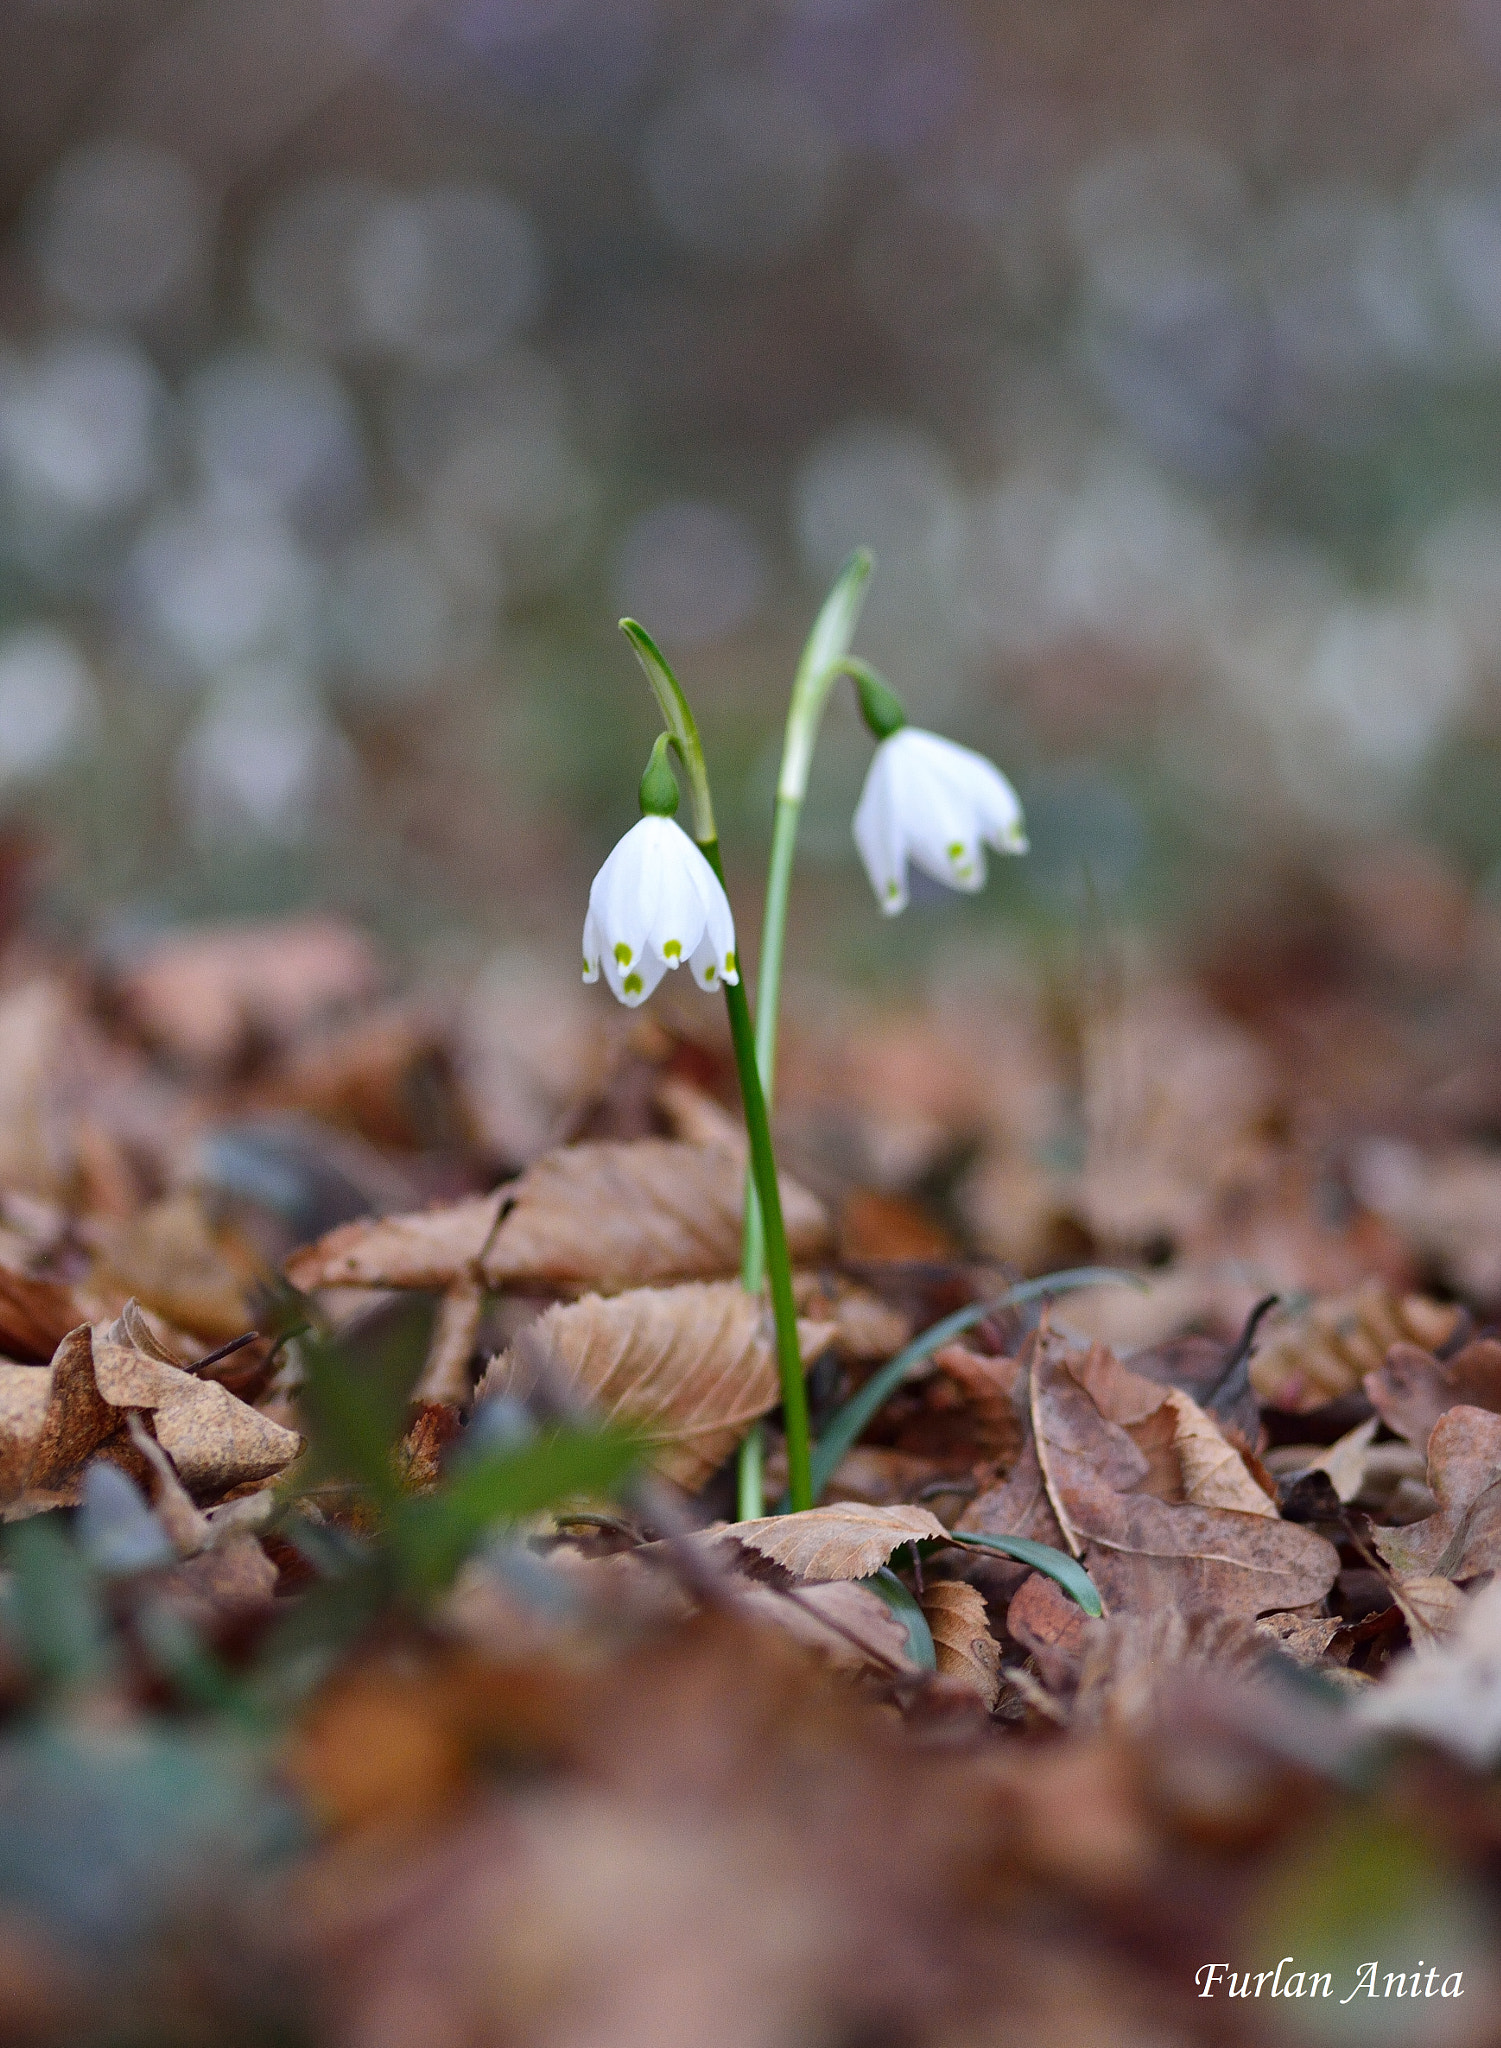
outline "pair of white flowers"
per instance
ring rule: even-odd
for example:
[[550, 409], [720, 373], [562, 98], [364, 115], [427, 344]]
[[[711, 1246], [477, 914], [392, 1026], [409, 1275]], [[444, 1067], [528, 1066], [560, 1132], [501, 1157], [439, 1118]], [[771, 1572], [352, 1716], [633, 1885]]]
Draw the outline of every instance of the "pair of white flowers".
[[[947, 886], [972, 894], [984, 885], [986, 845], [1004, 854], [1027, 851], [1021, 804], [1009, 780], [984, 756], [929, 732], [903, 725], [878, 744], [853, 821], [854, 838], [880, 907], [891, 915], [907, 906], [909, 862]], [[699, 986], [707, 991], [739, 979], [733, 918], [725, 892], [704, 854], [673, 818], [648, 813], [620, 840], [593, 881], [583, 937], [584, 981], [595, 982], [602, 971], [616, 998], [630, 1007], [645, 1001], [668, 971], [687, 962]]]

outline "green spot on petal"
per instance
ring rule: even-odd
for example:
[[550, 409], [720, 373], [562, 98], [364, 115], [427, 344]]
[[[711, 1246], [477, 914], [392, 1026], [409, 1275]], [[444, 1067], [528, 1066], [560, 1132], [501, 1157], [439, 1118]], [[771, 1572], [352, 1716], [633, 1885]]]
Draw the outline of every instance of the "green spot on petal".
[[732, 951], [726, 954], [724, 964], [726, 973], [732, 973], [737, 971], [737, 955]]
[[964, 852], [963, 842], [952, 842], [947, 848], [948, 857], [955, 863], [961, 862]]
[[886, 892], [887, 900], [894, 900], [900, 895], [899, 885], [894, 881], [887, 883]]
[[627, 994], [636, 994], [641, 992], [643, 987], [642, 977], [638, 973], [632, 972], [624, 977], [622, 987]]
[[623, 942], [617, 942], [613, 950], [617, 962], [622, 965], [628, 965], [632, 957], [632, 949]]
[[664, 945], [662, 949], [664, 959], [671, 960], [680, 960], [682, 953], [681, 943], [676, 940], [669, 940]]
[[705, 974], [705, 979], [706, 983], [711, 984], [715, 981], [717, 974], [717, 970], [713, 963], [706, 965]]

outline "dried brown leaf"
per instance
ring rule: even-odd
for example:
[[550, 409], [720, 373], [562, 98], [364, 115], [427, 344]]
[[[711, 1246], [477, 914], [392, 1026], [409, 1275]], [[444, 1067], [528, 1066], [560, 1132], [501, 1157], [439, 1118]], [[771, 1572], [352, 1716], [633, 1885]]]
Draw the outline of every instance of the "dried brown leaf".
[[947, 1540], [947, 1532], [931, 1511], [910, 1504], [875, 1508], [862, 1503], [841, 1502], [796, 1513], [735, 1523], [724, 1533], [735, 1542], [782, 1567], [798, 1579], [847, 1580], [867, 1578], [884, 1565], [901, 1545], [932, 1539]]
[[478, 1339], [484, 1304], [484, 1286], [476, 1276], [463, 1276], [449, 1286], [440, 1300], [426, 1359], [412, 1394], [413, 1402], [444, 1403], [458, 1408], [467, 1407], [473, 1391], [470, 1369]]
[[[744, 1156], [727, 1148], [646, 1139], [628, 1143], [583, 1143], [544, 1154], [516, 1181], [492, 1194], [426, 1212], [350, 1223], [293, 1256], [286, 1269], [294, 1284], [305, 1289], [349, 1285], [444, 1288], [480, 1259], [487, 1285], [567, 1287], [588, 1284], [607, 1290], [729, 1275], [738, 1266], [744, 1187]], [[814, 1197], [783, 1176], [781, 1187], [789, 1244], [795, 1259], [808, 1259], [827, 1247], [825, 1213]]]
[[1354, 1711], [1366, 1726], [1425, 1738], [1447, 1748], [1478, 1769], [1490, 1768], [1501, 1756], [1501, 1690], [1496, 1683], [1496, 1668], [1501, 1655], [1501, 1581], [1493, 1581], [1474, 1597], [1465, 1599], [1446, 1640], [1400, 1658], [1382, 1683], [1373, 1687], [1357, 1702]]
[[936, 1581], [928, 1585], [921, 1604], [933, 1638], [938, 1673], [961, 1680], [979, 1694], [988, 1709], [994, 1710], [1001, 1692], [1001, 1650], [990, 1630], [984, 1597], [977, 1588], [962, 1581]]
[[257, 1041], [285, 1041], [323, 1012], [374, 993], [380, 980], [379, 966], [368, 938], [352, 928], [324, 916], [197, 927], [164, 935], [118, 972], [115, 983], [122, 1008], [141, 1032], [178, 1058], [208, 1065], [227, 1065]]
[[39, 1278], [0, 1265], [0, 1354], [15, 1361], [44, 1364], [50, 1361], [61, 1339], [84, 1318], [73, 1289], [53, 1281]]
[[1376, 1546], [1401, 1579], [1439, 1577], [1462, 1581], [1501, 1567], [1501, 1415], [1463, 1405], [1450, 1408], [1434, 1426], [1428, 1445], [1428, 1482], [1439, 1503], [1438, 1513], [1400, 1528], [1378, 1528], [1375, 1533]]
[[211, 1229], [197, 1196], [182, 1192], [149, 1207], [127, 1222], [102, 1229], [100, 1283], [113, 1283], [184, 1330], [217, 1345], [254, 1325], [250, 1296], [257, 1275], [256, 1261], [243, 1244]]
[[[1427, 1155], [1409, 1143], [1373, 1139], [1358, 1149], [1352, 1165], [1356, 1191], [1363, 1204], [1380, 1216], [1453, 1287], [1462, 1294], [1487, 1300], [1501, 1290], [1501, 1163], [1492, 1149], [1457, 1144]], [[1417, 1342], [1431, 1341], [1414, 1332]]]
[[514, 1189], [514, 1184], [488, 1194], [423, 1210], [346, 1223], [292, 1255], [285, 1264], [288, 1279], [303, 1291], [329, 1287], [383, 1287], [432, 1290], [447, 1289], [474, 1267], [495, 1232], [499, 1212]]
[[1275, 1612], [1259, 1618], [1254, 1625], [1259, 1633], [1296, 1663], [1316, 1668], [1322, 1663], [1342, 1625], [1338, 1617], [1333, 1618], [1294, 1612]]
[[1412, 1577], [1401, 1581], [1394, 1588], [1395, 1598], [1407, 1623], [1413, 1648], [1430, 1649], [1455, 1633], [1467, 1605], [1466, 1595], [1447, 1577]]
[[1026, 1576], [1009, 1603], [1006, 1625], [1008, 1633], [1033, 1656], [1049, 1690], [1060, 1691], [1078, 1677], [1090, 1634], [1099, 1627], [1050, 1577], [1034, 1572]]
[[[302, 1447], [300, 1437], [234, 1397], [225, 1388], [145, 1354], [116, 1339], [119, 1321], [108, 1329], [81, 1327], [64, 1338], [51, 1367], [0, 1367], [0, 1499], [38, 1506], [75, 1498], [83, 1466], [98, 1454], [120, 1455], [140, 1469], [140, 1459], [130, 1440], [131, 1415], [149, 1413], [156, 1440], [171, 1460], [186, 1489], [200, 1496], [217, 1496], [237, 1486], [269, 1478], [289, 1464]], [[38, 1401], [38, 1386], [45, 1384], [45, 1400]]]
[[[507, 1352], [492, 1362], [480, 1385], [479, 1400], [542, 1383], [589, 1404], [598, 1414], [641, 1433], [657, 1447], [655, 1462], [663, 1475], [692, 1490], [703, 1484], [734, 1449], [750, 1425], [778, 1403], [779, 1391], [773, 1333], [766, 1305], [733, 1282], [701, 1283], [637, 1290], [608, 1298], [590, 1294], [575, 1303], [555, 1306], [521, 1332]], [[828, 1324], [798, 1323], [805, 1365], [824, 1348], [831, 1333]]]
[[[1323, 1597], [1338, 1569], [1337, 1552], [1313, 1531], [1263, 1514], [1175, 1503], [1141, 1490], [1151, 1474], [1149, 1458], [1120, 1423], [1106, 1419], [1084, 1381], [1120, 1387], [1119, 1379], [1047, 1342], [1038, 1346], [1032, 1365], [1032, 1419], [1039, 1461], [1052, 1505], [1069, 1547], [1084, 1560], [1110, 1610], [1145, 1611], [1160, 1605], [1254, 1618], [1262, 1610], [1303, 1605]], [[1154, 1396], [1164, 1391], [1138, 1380]]]
[[1390, 1348], [1383, 1365], [1365, 1377], [1364, 1389], [1380, 1417], [1393, 1431], [1425, 1451], [1438, 1418], [1455, 1405], [1468, 1405], [1501, 1413], [1501, 1342], [1482, 1338], [1465, 1346], [1451, 1359], [1441, 1360], [1416, 1344], [1398, 1343]]
[[784, 1630], [834, 1669], [853, 1676], [898, 1667], [917, 1670], [910, 1662], [906, 1626], [872, 1589], [853, 1581], [831, 1581], [803, 1586], [795, 1600], [769, 1586], [750, 1584], [737, 1587], [737, 1601], [743, 1612]]
[[1306, 1411], [1356, 1389], [1366, 1374], [1380, 1368], [1393, 1344], [1406, 1341], [1429, 1347], [1441, 1346], [1455, 1330], [1460, 1314], [1453, 1306], [1416, 1295], [1397, 1296], [1373, 1281], [1352, 1293], [1317, 1301], [1303, 1314], [1268, 1331], [1253, 1354], [1250, 1371], [1252, 1385], [1262, 1402], [1294, 1412]]

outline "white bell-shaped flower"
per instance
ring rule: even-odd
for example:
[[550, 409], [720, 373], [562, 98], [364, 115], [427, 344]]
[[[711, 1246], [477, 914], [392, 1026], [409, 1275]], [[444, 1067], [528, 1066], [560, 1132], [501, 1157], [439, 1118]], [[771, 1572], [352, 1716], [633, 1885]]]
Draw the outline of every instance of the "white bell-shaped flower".
[[976, 752], [929, 732], [904, 724], [881, 740], [871, 761], [853, 823], [855, 842], [880, 905], [885, 914], [897, 914], [908, 904], [908, 861], [950, 888], [978, 892], [986, 878], [985, 846], [1016, 855], [1028, 850], [1022, 808], [1011, 782], [988, 760]]
[[703, 852], [670, 816], [644, 815], [617, 844], [593, 881], [583, 935], [583, 980], [593, 983], [602, 969], [612, 991], [623, 1004], [634, 1007], [646, 1000], [667, 972], [687, 962], [698, 985], [707, 992], [739, 979], [733, 918], [725, 892]]

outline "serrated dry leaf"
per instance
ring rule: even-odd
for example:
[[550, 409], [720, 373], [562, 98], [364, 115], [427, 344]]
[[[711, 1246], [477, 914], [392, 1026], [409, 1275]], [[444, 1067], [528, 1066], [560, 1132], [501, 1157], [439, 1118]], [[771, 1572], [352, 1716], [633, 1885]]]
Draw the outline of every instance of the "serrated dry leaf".
[[[583, 1143], [544, 1154], [517, 1180], [487, 1196], [424, 1212], [346, 1224], [288, 1260], [287, 1275], [301, 1289], [354, 1285], [444, 1289], [480, 1260], [487, 1285], [565, 1287], [588, 1284], [604, 1290], [726, 1276], [738, 1267], [744, 1190], [744, 1158], [726, 1148], [646, 1138], [629, 1143]], [[780, 1183], [790, 1249], [795, 1259], [813, 1258], [828, 1245], [827, 1221], [820, 1203], [784, 1176]]]
[[795, 1513], [735, 1523], [724, 1534], [791, 1573], [795, 1578], [819, 1581], [864, 1579], [878, 1571], [902, 1545], [933, 1539], [946, 1541], [949, 1533], [929, 1510], [909, 1504], [875, 1508], [862, 1503], [842, 1502]]
[[1428, 1447], [1428, 1482], [1439, 1503], [1438, 1513], [1402, 1527], [1375, 1529], [1375, 1543], [1381, 1554], [1402, 1579], [1437, 1576], [1461, 1581], [1501, 1567], [1501, 1415], [1463, 1405], [1449, 1409], [1433, 1428]]
[[1378, 1415], [1394, 1432], [1425, 1451], [1439, 1417], [1457, 1404], [1501, 1412], [1501, 1342], [1482, 1338], [1463, 1347], [1452, 1359], [1442, 1360], [1417, 1345], [1399, 1342], [1390, 1349], [1383, 1365], [1365, 1377], [1364, 1389]]
[[[1172, 1502], [1141, 1490], [1151, 1473], [1150, 1459], [1123, 1426], [1102, 1414], [1085, 1381], [1121, 1387], [1117, 1374], [1105, 1375], [1096, 1360], [1071, 1358], [1053, 1341], [1037, 1345], [1033, 1358], [1031, 1411], [1037, 1455], [1052, 1506], [1068, 1547], [1084, 1560], [1110, 1611], [1146, 1611], [1160, 1605], [1254, 1618], [1261, 1611], [1305, 1605], [1326, 1594], [1338, 1570], [1337, 1552], [1313, 1531], [1266, 1515]], [[1156, 1396], [1164, 1392], [1148, 1382], [1136, 1382]]]
[[938, 1673], [959, 1679], [979, 1694], [988, 1709], [993, 1711], [1001, 1693], [1001, 1648], [990, 1631], [985, 1600], [977, 1588], [965, 1582], [940, 1580], [929, 1584], [921, 1602], [933, 1639]]
[[1356, 1389], [1366, 1374], [1381, 1367], [1393, 1343], [1410, 1342], [1430, 1348], [1447, 1342], [1459, 1321], [1457, 1308], [1419, 1295], [1396, 1296], [1374, 1281], [1352, 1293], [1315, 1302], [1304, 1314], [1267, 1330], [1251, 1358], [1250, 1383], [1264, 1403], [1295, 1412], [1306, 1411]]
[[[555, 1306], [521, 1332], [507, 1352], [490, 1364], [479, 1389], [479, 1399], [532, 1386], [539, 1380], [589, 1405], [600, 1416], [635, 1430], [654, 1443], [657, 1470], [691, 1491], [702, 1485], [733, 1451], [752, 1423], [777, 1405], [780, 1396], [770, 1310], [734, 1282], [694, 1283], [668, 1288], [637, 1289], [609, 1298], [591, 1294], [576, 1303]], [[825, 1347], [832, 1333], [829, 1325], [798, 1322], [805, 1366]]]

